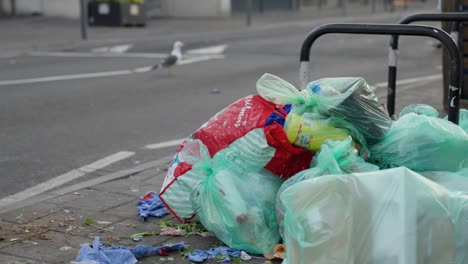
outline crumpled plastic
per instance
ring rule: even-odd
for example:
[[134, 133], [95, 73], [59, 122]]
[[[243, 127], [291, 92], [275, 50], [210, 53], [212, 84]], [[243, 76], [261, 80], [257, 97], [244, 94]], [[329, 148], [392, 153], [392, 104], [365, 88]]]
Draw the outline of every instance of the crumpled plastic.
[[145, 245], [139, 245], [134, 248], [118, 247], [115, 248], [118, 249], [127, 249], [131, 251], [134, 256], [138, 259], [145, 257], [157, 255], [163, 256], [167, 256], [168, 252], [180, 250], [185, 248], [185, 244], [182, 242], [183, 243], [170, 244], [159, 246], [154, 247]]
[[186, 248], [184, 243], [169, 244], [155, 247], [144, 245], [139, 245], [133, 248], [122, 246], [118, 246], [106, 247], [100, 244], [100, 237], [96, 235], [92, 246], [88, 245], [84, 245], [80, 250], [75, 261], [79, 264], [84, 264], [96, 262], [98, 264], [133, 264], [137, 263], [137, 259], [144, 258], [144, 257], [158, 255], [163, 256], [167, 256], [170, 251], [180, 250]]
[[[220, 151], [211, 159], [207, 149], [198, 139], [187, 143], [186, 148], [192, 148], [200, 151], [199, 160], [193, 162], [192, 172], [200, 175], [198, 179], [204, 177], [195, 187], [191, 194], [192, 207], [203, 226], [227, 246], [250, 253], [257, 254], [272, 252], [274, 247], [281, 239], [278, 229], [275, 212], [275, 202], [276, 193], [282, 182], [280, 178], [266, 170], [257, 170], [260, 168], [242, 169], [235, 162], [239, 152], [234, 151], [228, 147]], [[262, 188], [256, 192], [252, 187]], [[255, 163], [256, 159], [250, 162]], [[195, 158], [194, 154], [191, 158]]]
[[468, 245], [468, 196], [457, 191], [453, 192], [404, 167], [373, 172], [342, 175], [328, 175], [309, 179], [286, 189], [280, 198], [286, 208], [285, 219], [285, 242], [287, 250], [287, 258], [282, 264], [361, 263], [390, 263], [394, 264], [413, 263], [442, 263], [461, 264], [468, 263], [468, 255], [466, 249]]
[[363, 158], [359, 156], [357, 151], [351, 144], [352, 140], [350, 136], [346, 140], [340, 141], [326, 140], [314, 157], [310, 169], [304, 170], [298, 173], [284, 182], [278, 190], [276, 200], [276, 207], [277, 219], [281, 236], [284, 238], [284, 214], [286, 210], [283, 203], [280, 200], [280, 195], [288, 188], [300, 182], [325, 175], [334, 174], [345, 174], [359, 172], [370, 172], [379, 170], [378, 166], [366, 162]]
[[75, 260], [79, 263], [88, 263], [93, 261], [100, 264], [133, 264], [137, 263], [137, 260], [130, 250], [126, 249], [111, 249], [101, 246], [99, 236], [96, 236], [93, 242], [92, 246], [88, 245], [84, 245], [80, 250]]
[[325, 118], [332, 117], [340, 118], [354, 125], [359, 132], [364, 135], [369, 144], [373, 143], [381, 139], [390, 128], [392, 123], [391, 119], [380, 104], [377, 97], [363, 78], [354, 77], [338, 78], [325, 78], [317, 80], [308, 84], [306, 89], [300, 91], [290, 83], [276, 76], [269, 74], [264, 74], [257, 82], [257, 92], [268, 101], [278, 104], [292, 104], [292, 108], [290, 113], [301, 115], [304, 113], [313, 113], [321, 115]]
[[466, 109], [460, 109], [459, 118], [459, 125], [464, 131], [468, 133], [468, 110]]
[[466, 168], [456, 172], [438, 171], [428, 171], [420, 172], [420, 174], [429, 179], [443, 186], [451, 191], [463, 193], [468, 196], [468, 168]]
[[429, 105], [423, 104], [412, 104], [405, 107], [401, 110], [399, 114], [399, 118], [400, 118], [405, 115], [411, 113], [416, 113], [414, 114], [429, 116], [434, 117], [438, 117], [439, 113], [436, 109]]
[[168, 210], [167, 209], [160, 199], [157, 193], [155, 192], [149, 192], [144, 196], [139, 198], [137, 209], [143, 223], [145, 219], [151, 216], [158, 217], [162, 217], [167, 214]]
[[440, 118], [409, 113], [404, 115], [393, 123], [391, 128], [381, 141], [374, 145], [370, 149], [371, 153], [370, 160], [381, 168], [387, 168], [403, 166], [416, 171], [457, 171], [464, 168], [468, 168], [468, 134], [460, 127], [446, 120]]
[[201, 263], [205, 261], [205, 260], [214, 259], [214, 258], [218, 259], [217, 262], [229, 262], [231, 261], [231, 257], [240, 257], [241, 255], [241, 251], [229, 247], [224, 246], [220, 247], [211, 248], [207, 250], [203, 250], [197, 249], [193, 251], [195, 252], [185, 254], [190, 262]]

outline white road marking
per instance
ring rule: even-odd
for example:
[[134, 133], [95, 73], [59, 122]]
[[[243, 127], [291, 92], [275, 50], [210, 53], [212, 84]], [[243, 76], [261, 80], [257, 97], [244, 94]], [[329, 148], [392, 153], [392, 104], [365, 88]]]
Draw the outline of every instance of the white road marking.
[[[46, 82], [66, 80], [81, 79], [86, 79], [93, 78], [114, 76], [148, 72], [152, 66], [147, 66], [133, 69], [103, 72], [91, 73], [75, 74], [55, 76], [42, 77], [26, 79], [8, 80], [0, 81], [0, 86], [11, 85], [26, 84]], [[184, 65], [199, 62], [211, 60], [224, 58], [224, 55], [211, 55], [207, 56], [203, 56], [182, 60], [178, 62], [178, 65]]]
[[[405, 79], [401, 80], [397, 80], [396, 85], [403, 85], [420, 82], [423, 81], [430, 81], [437, 80], [442, 78], [442, 74], [435, 74], [433, 75], [423, 76], [412, 78]], [[384, 82], [380, 82], [373, 85], [376, 88], [388, 87], [388, 82], [386, 81]]]
[[101, 47], [92, 49], [92, 52], [103, 52], [120, 53], [124, 53], [126, 52], [133, 47], [133, 44], [126, 44], [122, 45], [118, 45], [110, 47]]
[[109, 49], [110, 52], [117, 53], [124, 53], [126, 52], [134, 46], [131, 44], [127, 44], [125, 45], [120, 45], [114, 46]]
[[161, 53], [123, 53], [101, 52], [55, 52], [35, 51], [25, 53], [30, 56], [53, 57], [87, 57], [91, 58], [98, 57], [112, 57], [135, 58], [162, 59], [167, 57], [167, 54]]
[[106, 167], [111, 164], [127, 158], [134, 155], [134, 152], [122, 151], [109, 156], [84, 166], [61, 175], [42, 183], [12, 195], [0, 199], [0, 208], [8, 205], [14, 203], [21, 201], [57, 187], [62, 185], [66, 183], [79, 178], [87, 174], [95, 171], [102, 168]]
[[159, 149], [174, 146], [180, 145], [185, 139], [184, 137], [183, 139], [179, 139], [168, 141], [158, 143], [147, 145], [143, 148], [150, 149]]
[[153, 68], [153, 66], [148, 66], [146, 67], [142, 67], [133, 69], [134, 72], [139, 73], [143, 73], [151, 71]]
[[91, 78], [104, 77], [122, 75], [130, 74], [134, 73], [133, 70], [120, 70], [118, 71], [101, 72], [95, 73], [90, 73], [76, 74], [56, 76], [41, 77], [35, 78], [26, 79], [10, 80], [0, 81], [0, 86], [5, 85], [10, 85], [25, 84], [45, 82], [58, 81], [63, 80], [84, 79]]
[[223, 45], [210, 46], [208, 47], [196, 49], [187, 50], [186, 53], [189, 54], [220, 54], [224, 53], [224, 52], [228, 46], [227, 44], [223, 44]]
[[223, 55], [208, 55], [204, 56], [201, 56], [192, 58], [184, 59], [181, 60], [177, 62], [177, 65], [183, 65], [192, 63], [205, 61], [217, 59], [223, 59], [226, 57]]
[[[422, 86], [426, 84], [431, 82], [431, 80], [423, 80], [425, 81], [414, 82], [416, 83], [411, 83], [404, 85], [397, 85], [396, 92], [396, 93], [408, 90], [413, 88], [416, 87]], [[376, 94], [377, 97], [380, 98], [386, 98], [387, 94], [388, 94], [386, 90], [385, 91], [381, 91]]]

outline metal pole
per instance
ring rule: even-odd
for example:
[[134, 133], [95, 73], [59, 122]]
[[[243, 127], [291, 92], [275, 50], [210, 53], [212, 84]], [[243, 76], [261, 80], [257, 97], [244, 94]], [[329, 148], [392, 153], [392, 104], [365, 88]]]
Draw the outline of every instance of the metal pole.
[[252, 0], [246, 0], [246, 24], [249, 28], [251, 25], [252, 9]]
[[16, 14], [16, 0], [10, 0], [11, 10], [11, 16], [15, 16]]
[[302, 44], [300, 56], [300, 75], [301, 89], [305, 88], [309, 80], [309, 72], [310, 50], [316, 39], [325, 34], [332, 33], [359, 34], [397, 35], [420, 36], [425, 36], [437, 39], [444, 45], [450, 55], [450, 71], [448, 92], [449, 96], [448, 109], [448, 120], [456, 124], [459, 122], [459, 112], [461, 88], [461, 66], [462, 56], [457, 46], [449, 34], [437, 28], [428, 26], [412, 25], [373, 24], [353, 24], [326, 24], [318, 27], [311, 31]]
[[80, 0], [80, 11], [81, 29], [81, 36], [82, 40], [87, 40], [87, 0]]
[[346, 2], [349, 0], [342, 0], [343, 15], [346, 16], [347, 14], [347, 7], [348, 3]]
[[[399, 38], [398, 34], [391, 36], [389, 51], [388, 67], [388, 77], [387, 100], [387, 109], [390, 116], [394, 115], [395, 111], [396, 83], [398, 50]], [[401, 19], [398, 23], [401, 24], [409, 24], [413, 22], [422, 21], [458, 21], [456, 22], [468, 21], [468, 13], [458, 12], [447, 12], [443, 13], [421, 13], [410, 15]], [[456, 32], [456, 27], [451, 33]], [[457, 44], [457, 40], [454, 38], [455, 44]]]

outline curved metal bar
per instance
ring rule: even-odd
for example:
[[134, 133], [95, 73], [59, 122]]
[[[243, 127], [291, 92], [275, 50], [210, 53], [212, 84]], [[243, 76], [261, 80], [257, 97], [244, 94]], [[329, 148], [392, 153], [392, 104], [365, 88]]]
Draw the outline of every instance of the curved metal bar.
[[[388, 68], [389, 66], [388, 75], [387, 102], [387, 109], [391, 117], [394, 113], [395, 109], [396, 83], [398, 50], [399, 39], [399, 35], [393, 35], [390, 40], [389, 56], [388, 61]], [[443, 13], [418, 13], [407, 16], [401, 19], [398, 23], [401, 24], [408, 24], [419, 21], [455, 21], [459, 22], [464, 21], [468, 21], [468, 13], [458, 12], [447, 12]]]
[[460, 92], [461, 80], [461, 55], [454, 41], [446, 32], [434, 27], [427, 26], [413, 25], [374, 24], [358, 24], [350, 23], [348, 24], [327, 24], [319, 26], [310, 32], [302, 44], [300, 55], [300, 75], [301, 89], [305, 88], [309, 80], [309, 64], [311, 47], [318, 38], [323, 35], [333, 33], [358, 34], [393, 35], [425, 36], [434, 38], [440, 41], [447, 49], [450, 55], [450, 65], [449, 94], [449, 107], [448, 120], [458, 125], [459, 113]]

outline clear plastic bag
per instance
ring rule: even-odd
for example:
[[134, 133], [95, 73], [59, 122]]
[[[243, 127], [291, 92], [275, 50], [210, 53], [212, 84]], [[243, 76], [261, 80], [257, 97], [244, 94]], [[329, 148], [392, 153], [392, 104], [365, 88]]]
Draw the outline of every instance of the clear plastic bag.
[[468, 262], [468, 254], [466, 250], [468, 243], [468, 196], [450, 192], [443, 187], [406, 168], [401, 167], [382, 171], [341, 175], [329, 175], [305, 180], [286, 189], [279, 195], [285, 209], [285, 227], [284, 240], [287, 250], [286, 263], [292, 264], [301, 263], [328, 264], [332, 263], [347, 264], [363, 263], [382, 264], [412, 264], [416, 263], [435, 264], [446, 263], [463, 264]]
[[337, 141], [327, 140], [321, 147], [312, 160], [311, 168], [298, 173], [284, 182], [278, 191], [276, 199], [276, 209], [278, 221], [280, 228], [280, 232], [283, 236], [283, 226], [285, 209], [279, 198], [282, 192], [291, 186], [297, 183], [320, 176], [333, 174], [333, 175], [354, 173], [357, 172], [369, 172], [379, 170], [378, 166], [365, 162], [364, 159], [359, 156], [356, 149], [352, 145], [352, 140], [350, 136], [343, 141]]
[[380, 139], [387, 132], [391, 125], [391, 119], [380, 104], [377, 98], [364, 79], [356, 77], [336, 78], [326, 78], [314, 81], [309, 84], [306, 89], [299, 91], [291, 84], [280, 78], [270, 74], [265, 74], [257, 81], [257, 91], [262, 97], [271, 102], [278, 104], [293, 104], [291, 112], [300, 115], [307, 112], [321, 115], [325, 118], [332, 117], [340, 118], [354, 125], [359, 132], [364, 135], [368, 142], [372, 143]]
[[439, 113], [436, 109], [429, 105], [423, 104], [412, 104], [405, 107], [400, 111], [399, 116], [400, 118], [406, 114], [411, 113], [433, 117], [438, 117]]
[[[275, 211], [275, 203], [276, 193], [282, 182], [281, 178], [264, 169], [254, 168], [249, 169], [241, 168], [234, 162], [238, 153], [227, 148], [217, 153], [211, 160], [200, 141], [200, 146], [193, 149], [201, 148], [202, 159], [195, 161], [192, 170], [199, 176], [195, 179], [184, 175], [184, 181], [198, 181], [191, 194], [192, 207], [201, 223], [220, 240], [230, 247], [256, 254], [271, 253], [280, 239]], [[196, 139], [189, 144], [198, 143]]]
[[459, 118], [459, 125], [464, 131], [468, 133], [468, 110], [466, 109], [460, 109]]
[[428, 171], [420, 172], [420, 174], [429, 179], [443, 186], [449, 190], [452, 191], [463, 193], [468, 195], [468, 168], [456, 172], [440, 171]]
[[418, 171], [456, 171], [468, 167], [468, 134], [458, 126], [448, 121], [439, 118], [409, 113], [394, 122], [392, 127], [382, 140], [382, 141], [370, 147], [371, 155], [371, 161], [376, 163], [379, 167], [384, 168], [403, 166]]

